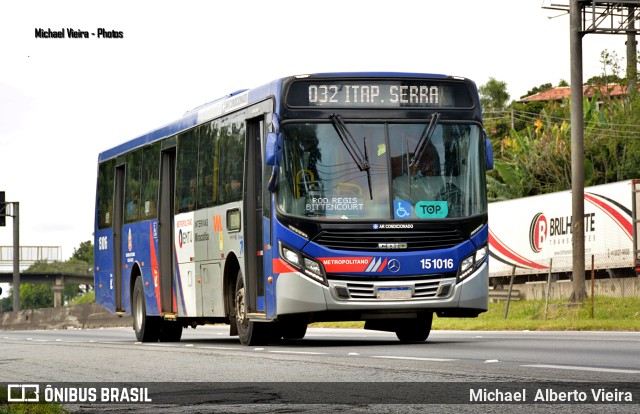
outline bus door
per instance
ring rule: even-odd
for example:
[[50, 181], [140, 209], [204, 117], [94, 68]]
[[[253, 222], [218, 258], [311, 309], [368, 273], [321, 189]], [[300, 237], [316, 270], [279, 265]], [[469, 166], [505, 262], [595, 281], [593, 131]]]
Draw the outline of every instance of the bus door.
[[115, 172], [114, 195], [113, 239], [114, 251], [114, 264], [113, 268], [114, 272], [114, 279], [113, 283], [115, 306], [115, 312], [118, 313], [125, 311], [122, 305], [122, 271], [123, 267], [122, 256], [122, 229], [124, 218], [124, 193], [126, 173], [126, 164], [117, 165]]
[[266, 246], [264, 242], [265, 234], [269, 232], [269, 227], [263, 230], [263, 212], [269, 212], [262, 207], [265, 199], [262, 190], [266, 188], [263, 184], [262, 146], [264, 125], [264, 117], [247, 120], [246, 129], [247, 134], [245, 159], [247, 160], [245, 167], [244, 180], [244, 213], [245, 273], [247, 305], [247, 312], [256, 316], [266, 316], [264, 264]]
[[158, 225], [159, 229], [158, 238], [158, 260], [160, 276], [160, 286], [161, 306], [160, 313], [177, 313], [177, 309], [173, 308], [172, 283], [175, 268], [174, 257], [174, 196], [175, 182], [176, 152], [175, 147], [161, 152], [161, 169], [159, 203], [159, 212]]

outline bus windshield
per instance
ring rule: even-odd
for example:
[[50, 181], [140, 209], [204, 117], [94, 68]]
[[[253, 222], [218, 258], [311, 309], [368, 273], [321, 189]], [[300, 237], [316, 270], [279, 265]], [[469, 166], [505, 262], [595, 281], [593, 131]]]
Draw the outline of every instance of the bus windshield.
[[[277, 200], [279, 209], [287, 215], [333, 219], [375, 220], [408, 219], [416, 220], [425, 219], [460, 218], [486, 213], [486, 201], [484, 177], [484, 158], [482, 150], [481, 130], [479, 125], [463, 123], [426, 123], [344, 123], [350, 139], [345, 143], [344, 136], [334, 124], [292, 123], [283, 125], [284, 149]], [[354, 152], [365, 155], [360, 160], [348, 146], [356, 147]], [[365, 157], [367, 168], [362, 168]], [[428, 140], [424, 135], [429, 129]]]

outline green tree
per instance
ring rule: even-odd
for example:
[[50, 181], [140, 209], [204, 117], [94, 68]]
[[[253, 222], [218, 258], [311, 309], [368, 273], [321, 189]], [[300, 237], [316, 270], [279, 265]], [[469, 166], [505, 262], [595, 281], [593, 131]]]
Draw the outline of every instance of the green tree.
[[553, 88], [552, 84], [550, 83], [546, 83], [539, 86], [535, 87], [530, 90], [524, 95], [520, 97], [521, 99], [526, 97], [531, 96], [536, 94]]
[[[44, 308], [53, 306], [53, 291], [51, 285], [44, 283], [35, 284], [22, 282], [20, 285], [20, 306], [22, 310]], [[13, 311], [13, 286], [9, 290], [9, 296], [0, 300], [0, 312], [8, 312]]]
[[[624, 102], [618, 99], [611, 99], [606, 96], [596, 96], [592, 101], [590, 106], [585, 105], [585, 136], [585, 156], [593, 165], [594, 171], [593, 184], [602, 184], [640, 177], [640, 135], [640, 113], [633, 109], [640, 107], [640, 98], [635, 94]], [[599, 109], [596, 105], [596, 101], [603, 102]]]
[[9, 296], [0, 299], [0, 312], [9, 312], [13, 310], [13, 293], [12, 288], [9, 288], [9, 293], [8, 291]]
[[33, 284], [31, 283], [20, 283], [20, 308], [24, 310], [27, 309], [33, 309], [53, 307], [53, 291], [51, 285], [44, 283]]
[[586, 85], [596, 85], [619, 84], [623, 83], [623, 79], [621, 76], [621, 58], [618, 57], [616, 51], [610, 52], [606, 49], [601, 52], [600, 62], [602, 65], [602, 71], [601, 75], [595, 76], [590, 78], [586, 81]]
[[94, 247], [91, 241], [86, 241], [81, 243], [79, 247], [75, 249], [71, 259], [83, 262], [93, 266], [94, 260]]
[[478, 91], [480, 96], [481, 104], [485, 110], [504, 110], [510, 97], [509, 93], [507, 91], [507, 86], [506, 82], [496, 80], [495, 78], [491, 77], [487, 83], [479, 87]]

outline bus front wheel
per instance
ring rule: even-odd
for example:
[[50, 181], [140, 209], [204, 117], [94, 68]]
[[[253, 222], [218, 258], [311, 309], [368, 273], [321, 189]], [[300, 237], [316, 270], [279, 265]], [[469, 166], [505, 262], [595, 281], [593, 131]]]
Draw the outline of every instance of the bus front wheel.
[[403, 320], [399, 323], [395, 332], [398, 339], [402, 342], [425, 342], [431, 331], [433, 315], [431, 312], [421, 317], [415, 319]]
[[234, 301], [235, 313], [235, 317], [238, 334], [241, 343], [248, 346], [259, 345], [264, 345], [268, 343], [269, 337], [268, 332], [270, 323], [262, 322], [257, 322], [249, 321], [246, 309], [246, 292], [242, 273], [239, 271], [237, 276]]
[[307, 327], [307, 320], [303, 318], [297, 317], [282, 319], [280, 322], [280, 329], [283, 339], [287, 340], [298, 339], [302, 339], [306, 335]]

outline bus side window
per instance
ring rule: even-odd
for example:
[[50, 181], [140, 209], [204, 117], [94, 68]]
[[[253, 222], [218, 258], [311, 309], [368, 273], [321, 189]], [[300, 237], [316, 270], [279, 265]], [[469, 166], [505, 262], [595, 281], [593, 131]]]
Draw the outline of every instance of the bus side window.
[[216, 134], [217, 132], [213, 122], [197, 127], [196, 132], [198, 136], [198, 193], [197, 202], [198, 208], [205, 208], [214, 205], [216, 194], [216, 180], [215, 175], [217, 163], [216, 160], [216, 147], [217, 139]]
[[238, 121], [232, 121], [222, 125], [219, 140], [219, 151], [220, 169], [219, 173], [220, 187], [222, 190], [222, 203], [237, 201], [242, 200], [242, 184], [244, 176], [244, 151], [245, 133], [244, 122]]
[[178, 138], [176, 185], [176, 208], [178, 213], [193, 211], [196, 207], [197, 181], [197, 145], [198, 143], [193, 129], [182, 134]]
[[98, 180], [98, 228], [102, 229], [111, 227], [113, 218], [113, 200], [114, 178], [114, 159], [103, 163], [99, 165]]
[[143, 149], [142, 174], [141, 180], [142, 192], [142, 219], [157, 218], [157, 206], [159, 186], [159, 171], [160, 145], [161, 144], [157, 143]]
[[140, 194], [141, 188], [140, 183], [141, 151], [137, 151], [130, 153], [127, 157], [127, 165], [125, 191], [125, 222], [130, 223], [138, 220], [140, 216]]

